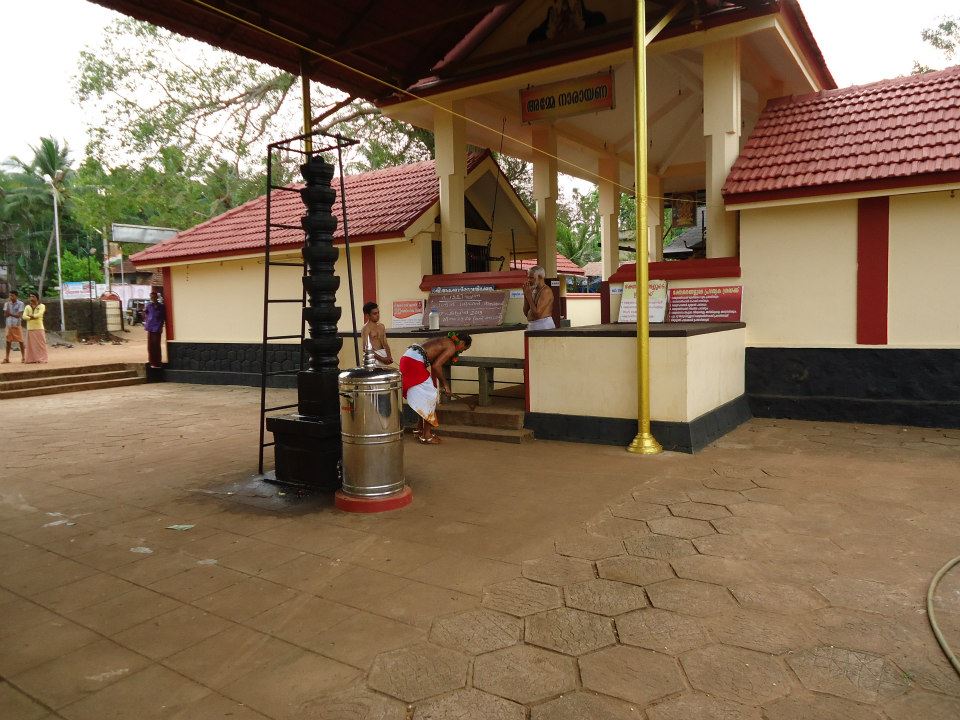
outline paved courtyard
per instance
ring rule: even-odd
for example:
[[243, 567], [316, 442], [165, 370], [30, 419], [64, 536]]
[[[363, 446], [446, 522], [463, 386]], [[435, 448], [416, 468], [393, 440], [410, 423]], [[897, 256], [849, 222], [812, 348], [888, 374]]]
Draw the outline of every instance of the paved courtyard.
[[[348, 516], [329, 507], [264, 507], [242, 490], [256, 462], [257, 390], [167, 384], [5, 401], [0, 508], [0, 719], [255, 719], [698, 720], [935, 720], [960, 717], [960, 681], [941, 654], [927, 625], [923, 600], [929, 579], [960, 547], [960, 431], [754, 420], [697, 456], [634, 457], [617, 448], [544, 442], [513, 446], [452, 439], [437, 448], [406, 444], [407, 475], [416, 497], [409, 509], [378, 516]], [[937, 604], [947, 637], [960, 648], [960, 570], [942, 584]]]

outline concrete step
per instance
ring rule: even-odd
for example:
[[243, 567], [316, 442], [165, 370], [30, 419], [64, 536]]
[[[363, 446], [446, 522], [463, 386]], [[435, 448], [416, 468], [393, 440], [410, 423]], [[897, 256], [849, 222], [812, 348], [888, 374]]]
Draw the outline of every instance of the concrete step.
[[518, 444], [535, 439], [533, 431], [524, 428], [516, 429], [482, 427], [465, 425], [449, 425], [441, 424], [437, 434], [442, 437], [461, 438]]
[[125, 363], [107, 363], [105, 364], [58, 368], [34, 368], [0, 373], [0, 381], [4, 382], [47, 377], [55, 377], [71, 375], [82, 375], [132, 369]]
[[91, 390], [121, 387], [143, 384], [147, 381], [145, 377], [134, 376], [115, 379], [80, 382], [44, 387], [14, 390], [0, 390], [0, 400], [7, 399], [30, 397], [64, 393]]
[[448, 405], [441, 405], [438, 411], [438, 418], [442, 425], [450, 425], [518, 430], [523, 428], [525, 413], [521, 410], [493, 406], [487, 407], [477, 407], [472, 410], [464, 404], [457, 403]]
[[138, 376], [136, 371], [124, 369], [110, 371], [81, 374], [68, 374], [26, 379], [17, 379], [9, 380], [4, 376], [0, 376], [0, 391], [22, 390], [26, 389], [50, 387], [80, 383], [127, 378], [134, 378]]

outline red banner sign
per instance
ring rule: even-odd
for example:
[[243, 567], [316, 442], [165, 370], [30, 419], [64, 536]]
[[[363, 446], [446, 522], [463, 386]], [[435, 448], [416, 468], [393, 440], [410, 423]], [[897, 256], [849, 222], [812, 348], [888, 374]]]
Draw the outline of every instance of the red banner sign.
[[604, 73], [520, 90], [521, 120], [526, 123], [546, 119], [611, 109], [614, 107], [614, 80], [612, 70]]
[[667, 311], [668, 322], [739, 322], [741, 317], [742, 297], [742, 286], [726, 286], [720, 287], [686, 288], [671, 288], [669, 292], [668, 313]]

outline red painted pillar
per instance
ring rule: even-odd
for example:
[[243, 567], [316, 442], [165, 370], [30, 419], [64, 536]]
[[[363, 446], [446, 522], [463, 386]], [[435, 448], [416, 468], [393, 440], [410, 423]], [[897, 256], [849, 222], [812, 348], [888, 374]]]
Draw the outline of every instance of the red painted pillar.
[[376, 245], [364, 245], [361, 250], [362, 254], [361, 258], [362, 272], [362, 287], [363, 295], [361, 304], [368, 302], [376, 302], [377, 290]]
[[165, 310], [165, 329], [167, 342], [174, 340], [174, 319], [173, 294], [172, 271], [170, 267], [165, 267], [162, 269], [163, 287], [163, 298]]
[[858, 204], [857, 284], [857, 343], [867, 345], [886, 345], [888, 341], [888, 284], [889, 262], [889, 197], [861, 198]]

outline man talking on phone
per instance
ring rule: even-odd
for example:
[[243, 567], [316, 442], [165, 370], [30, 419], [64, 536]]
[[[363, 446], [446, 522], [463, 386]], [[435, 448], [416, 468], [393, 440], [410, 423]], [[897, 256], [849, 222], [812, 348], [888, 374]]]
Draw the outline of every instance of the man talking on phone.
[[552, 289], [545, 282], [545, 269], [538, 265], [529, 269], [527, 282], [524, 286], [524, 303], [523, 310], [528, 322], [526, 330], [547, 330], [556, 328], [553, 317], [553, 308], [554, 298]]

